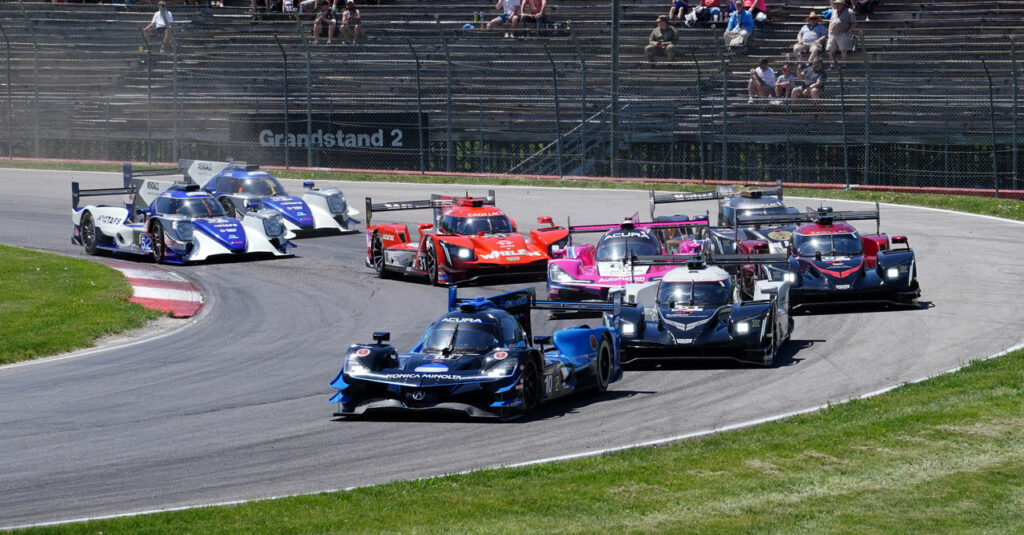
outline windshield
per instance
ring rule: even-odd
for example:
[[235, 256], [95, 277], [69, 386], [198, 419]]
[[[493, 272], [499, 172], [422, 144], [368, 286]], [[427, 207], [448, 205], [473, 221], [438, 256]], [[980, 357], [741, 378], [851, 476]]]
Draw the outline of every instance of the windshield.
[[632, 255], [640, 256], [647, 255], [661, 255], [661, 246], [657, 239], [646, 231], [633, 230], [631, 231], [614, 231], [605, 235], [598, 244], [596, 250], [596, 260], [601, 261], [620, 261]]
[[497, 325], [489, 322], [467, 322], [453, 321], [464, 318], [443, 318], [435, 324], [426, 336], [422, 348], [423, 352], [444, 352], [448, 351], [462, 353], [484, 353], [498, 346], [499, 342], [496, 337]]
[[261, 176], [242, 178], [232, 178], [229, 184], [229, 193], [245, 193], [258, 196], [272, 196], [285, 195], [286, 193], [282, 185], [272, 176]]
[[499, 215], [482, 217], [459, 217], [447, 215], [442, 217], [441, 222], [441, 228], [446, 231], [458, 235], [473, 235], [482, 232], [486, 234], [504, 234], [513, 233], [512, 225], [507, 216], [503, 215]]
[[789, 268], [787, 264], [770, 264], [764, 266], [763, 271], [766, 277], [766, 280], [773, 281], [785, 281], [785, 275], [789, 272]]
[[193, 218], [207, 218], [220, 217], [225, 215], [223, 208], [217, 200], [211, 197], [201, 197], [182, 199], [164, 197], [159, 199], [157, 206], [157, 212], [161, 214], [178, 214]]
[[740, 216], [765, 215], [783, 215], [787, 213], [787, 207], [780, 205], [773, 205], [764, 207], [739, 209]]
[[732, 294], [731, 281], [728, 279], [718, 281], [684, 282], [664, 282], [660, 283], [658, 299], [664, 305], [672, 307], [687, 306], [714, 307], [725, 305], [730, 302]]
[[794, 234], [794, 246], [799, 256], [806, 257], [814, 257], [819, 251], [824, 256], [858, 256], [862, 254], [862, 245], [859, 236], [855, 233], [846, 233], [844, 234], [818, 235], [809, 235]]

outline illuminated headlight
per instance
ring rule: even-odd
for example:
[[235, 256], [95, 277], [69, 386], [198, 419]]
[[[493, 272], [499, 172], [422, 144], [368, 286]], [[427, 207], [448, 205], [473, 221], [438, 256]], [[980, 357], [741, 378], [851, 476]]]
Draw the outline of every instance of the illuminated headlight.
[[370, 369], [368, 368], [358, 361], [353, 359], [346, 360], [345, 368], [345, 372], [350, 375], [357, 375], [370, 373]]
[[567, 273], [567, 272], [557, 266], [551, 265], [549, 268], [548, 272], [550, 280], [556, 283], [563, 283], [582, 282]]
[[263, 221], [265, 232], [269, 237], [279, 237], [285, 233], [285, 227], [283, 219], [280, 214], [275, 214], [275, 215], [264, 218]]
[[180, 241], [188, 242], [193, 240], [194, 226], [191, 221], [177, 221], [172, 225], [179, 240]]
[[517, 362], [511, 358], [500, 362], [500, 363], [486, 371], [486, 375], [492, 377], [496, 377], [509, 376], [513, 374], [516, 368]]
[[636, 328], [635, 324], [631, 323], [623, 323], [621, 327], [621, 331], [623, 335], [628, 336], [632, 336], [636, 333]]
[[891, 267], [887, 269], [886, 273], [886, 277], [890, 279], [898, 278], [899, 274], [899, 269], [896, 267]]
[[344, 198], [341, 194], [333, 194], [326, 197], [326, 198], [329, 211], [333, 214], [341, 214], [345, 213], [346, 209]]
[[450, 257], [457, 258], [463, 260], [471, 260], [475, 259], [475, 254], [471, 248], [462, 247], [445, 243], [444, 245]]
[[750, 325], [747, 321], [742, 321], [735, 324], [735, 329], [737, 334], [744, 335], [750, 333]]
[[786, 272], [783, 277], [784, 282], [794, 283], [796, 280], [796, 274], [792, 272]]

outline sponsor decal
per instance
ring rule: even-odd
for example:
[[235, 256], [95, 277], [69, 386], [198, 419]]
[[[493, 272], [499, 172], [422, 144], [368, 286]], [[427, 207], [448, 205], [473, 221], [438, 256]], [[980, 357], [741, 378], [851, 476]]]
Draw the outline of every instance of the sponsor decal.
[[766, 236], [769, 240], [776, 241], [790, 241], [792, 237], [792, 233], [788, 231], [780, 230], [774, 230], [770, 232]]
[[592, 350], [596, 350], [598, 348], [598, 344], [596, 336], [592, 335], [590, 337], [590, 345], [592, 349]]
[[448, 372], [449, 370], [448, 366], [440, 363], [433, 363], [421, 365], [414, 369], [415, 372], [424, 373], [439, 373]]
[[415, 390], [410, 394], [410, 398], [416, 401], [421, 401], [425, 399], [426, 395], [426, 393], [422, 390]]
[[502, 360], [508, 357], [509, 353], [502, 351], [495, 352], [493, 356], [495, 360]]
[[206, 196], [209, 194], [208, 193], [201, 191], [195, 191], [193, 192], [186, 192], [186, 196], [189, 197], [201, 197]]
[[375, 131], [362, 133], [345, 133], [342, 129], [332, 133], [319, 129], [310, 135], [303, 134], [277, 133], [270, 129], [265, 129], [259, 132], [259, 144], [263, 147], [303, 147], [307, 146], [328, 148], [337, 147], [384, 147], [387, 140], [390, 147], [399, 148], [403, 146], [402, 140], [403, 134], [401, 130], [397, 129], [392, 130], [386, 140], [384, 128], [379, 128]]
[[689, 338], [677, 338], [676, 337], [675, 342], [679, 344], [689, 344], [693, 342], [693, 339]]
[[609, 232], [605, 238], [647, 238], [648, 234], [644, 231], [640, 230], [633, 230], [631, 231], [619, 231]]
[[851, 288], [851, 285], [849, 284], [839, 284], [841, 285], [836, 285], [835, 288], [839, 290], [847, 290]]
[[158, 183], [150, 181], [146, 181], [146, 189], [148, 190], [152, 190], [158, 193], [161, 189], [161, 187]]
[[[383, 377], [388, 380], [394, 380], [398, 381], [424, 378], [424, 375], [419, 373], [393, 373], [391, 374], [384, 374]], [[466, 379], [461, 376], [452, 374], [432, 373], [428, 377], [438, 380], [447, 380], [456, 381]]]
[[464, 317], [451, 317], [447, 318], [442, 318], [440, 321], [450, 323], [483, 323], [483, 320], [478, 318]]
[[498, 240], [497, 242], [497, 246], [505, 248], [510, 248], [515, 246], [515, 242], [508, 240]]
[[510, 256], [505, 258], [507, 259], [505, 260], [512, 261], [519, 261], [521, 257], [517, 256]]
[[153, 243], [151, 234], [141, 234], [139, 238], [139, 244], [141, 249], [146, 250], [152, 250]]
[[100, 215], [96, 217], [97, 222], [104, 224], [120, 224], [122, 220], [117, 217], [106, 215]]
[[512, 250], [501, 250], [495, 251], [479, 256], [480, 259], [495, 259], [501, 257], [507, 257], [519, 255], [522, 256], [538, 257], [542, 256], [540, 252], [533, 251], [529, 251], [525, 249], [519, 249], [518, 251]]
[[366, 348], [362, 348], [358, 350], [357, 350], [355, 354], [356, 356], [360, 356], [361, 357], [369, 355], [372, 352], [368, 349]]

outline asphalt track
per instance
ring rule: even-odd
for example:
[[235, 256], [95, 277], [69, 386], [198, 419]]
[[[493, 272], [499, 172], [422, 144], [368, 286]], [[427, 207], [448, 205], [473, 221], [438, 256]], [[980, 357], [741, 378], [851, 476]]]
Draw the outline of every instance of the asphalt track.
[[[0, 527], [351, 487], [567, 455], [723, 427], [848, 398], [940, 372], [1020, 343], [1024, 303], [1016, 291], [1024, 285], [1024, 226], [1012, 222], [925, 209], [882, 206], [882, 231], [907, 235], [917, 254], [923, 307], [918, 310], [856, 312], [799, 317], [780, 366], [765, 370], [716, 362], [628, 372], [603, 398], [579, 396], [549, 407], [528, 421], [504, 424], [417, 417], [348, 421], [331, 419], [330, 386], [348, 344], [369, 341], [372, 330], [390, 330], [398, 348], [407, 349], [419, 338], [426, 323], [444, 311], [446, 290], [417, 282], [379, 281], [364, 265], [365, 239], [361, 234], [300, 240], [296, 258], [169, 268], [187, 276], [204, 292], [207, 302], [203, 317], [170, 337], [78, 357], [0, 369]], [[79, 180], [85, 188], [114, 187], [121, 181], [118, 173], [50, 172], [0, 169], [0, 242], [85, 257], [70, 241], [70, 180]], [[576, 222], [602, 223], [647, 210], [646, 192], [496, 187], [498, 205], [518, 220], [521, 230], [536, 227], [535, 217], [550, 214], [563, 225], [568, 214]], [[382, 201], [424, 198], [429, 192], [461, 193], [466, 187], [396, 184], [340, 183], [345, 195], [361, 209], [366, 194]], [[698, 213], [715, 208], [709, 201], [658, 212]], [[403, 212], [393, 221], [427, 221], [427, 213]], [[499, 287], [467, 288], [468, 295], [488, 294]], [[799, 207], [816, 201], [790, 199]], [[856, 205], [827, 201], [838, 209]]]

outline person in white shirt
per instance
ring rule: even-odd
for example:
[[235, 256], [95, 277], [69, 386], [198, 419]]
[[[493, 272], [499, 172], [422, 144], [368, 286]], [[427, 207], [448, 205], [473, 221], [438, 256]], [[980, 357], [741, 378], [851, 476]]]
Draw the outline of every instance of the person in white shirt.
[[763, 58], [760, 62], [759, 66], [750, 70], [750, 79], [748, 83], [748, 103], [753, 103], [755, 97], [767, 97], [773, 93], [776, 80], [776, 76], [773, 70], [769, 65], [769, 58]]
[[155, 33], [162, 36], [160, 52], [164, 52], [170, 42], [170, 36], [171, 26], [173, 19], [171, 12], [167, 10], [165, 1], [161, 0], [158, 4], [158, 10], [154, 15], [149, 25], [143, 28], [143, 32], [148, 45], [151, 40], [151, 35]]
[[[490, 29], [498, 25], [509, 25], [510, 29], [515, 29], [521, 17], [521, 0], [499, 0], [494, 7], [504, 12], [493, 19], [487, 24], [487, 28]], [[513, 35], [506, 31], [505, 37], [510, 37]]]

